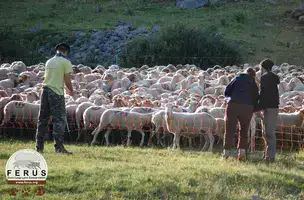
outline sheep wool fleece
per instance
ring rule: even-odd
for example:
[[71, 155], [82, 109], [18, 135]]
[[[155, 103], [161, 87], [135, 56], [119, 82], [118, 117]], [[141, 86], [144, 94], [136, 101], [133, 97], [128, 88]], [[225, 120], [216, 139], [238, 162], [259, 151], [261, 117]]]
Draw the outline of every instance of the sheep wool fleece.
[[59, 149], [59, 148], [63, 147], [64, 138], [64, 134], [66, 122], [66, 115], [65, 100], [63, 95], [59, 95], [57, 94], [51, 89], [47, 87], [43, 87], [41, 98], [40, 110], [38, 120], [36, 139], [36, 148], [40, 150], [43, 150], [44, 139], [46, 134], [48, 131], [48, 123], [51, 115], [52, 117], [53, 131], [53, 135], [55, 143], [55, 149]]

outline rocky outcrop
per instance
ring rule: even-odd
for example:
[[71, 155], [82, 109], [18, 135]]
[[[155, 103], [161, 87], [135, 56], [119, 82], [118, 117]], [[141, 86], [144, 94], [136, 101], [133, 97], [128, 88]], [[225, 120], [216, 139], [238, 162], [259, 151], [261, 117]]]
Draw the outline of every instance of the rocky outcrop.
[[293, 16], [291, 17], [297, 20], [301, 23], [304, 24], [304, 2], [302, 2], [299, 7], [293, 10], [291, 15]]
[[192, 9], [201, 8], [199, 7], [207, 6], [209, 2], [207, 1], [209, 0], [179, 0], [176, 2], [176, 6], [189, 10]]
[[[117, 24], [117, 28], [113, 30], [93, 30], [89, 32], [84, 32], [80, 31], [76, 32], [75, 37], [75, 41], [71, 44], [71, 51], [69, 57], [73, 64], [78, 64], [83, 63], [87, 65], [95, 65], [99, 64], [108, 65], [114, 64], [117, 60], [117, 57], [127, 42], [137, 37], [143, 37], [148, 36], [157, 32], [160, 30], [160, 26], [156, 26], [151, 30], [143, 28], [136, 28], [132, 25], [130, 23], [118, 21]], [[47, 43], [39, 48], [39, 51], [49, 57], [54, 56], [54, 47], [51, 43]], [[57, 35], [56, 37], [61, 37]], [[50, 36], [51, 38], [55, 36]]]

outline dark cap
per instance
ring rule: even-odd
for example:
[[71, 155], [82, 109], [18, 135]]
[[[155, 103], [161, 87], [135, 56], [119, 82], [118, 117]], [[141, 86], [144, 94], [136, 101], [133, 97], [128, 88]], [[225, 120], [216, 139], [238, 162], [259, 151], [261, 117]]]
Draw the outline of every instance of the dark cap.
[[56, 50], [57, 51], [59, 47], [63, 47], [67, 49], [68, 53], [70, 52], [70, 46], [68, 44], [64, 43], [60, 43], [58, 44], [57, 44], [55, 48]]

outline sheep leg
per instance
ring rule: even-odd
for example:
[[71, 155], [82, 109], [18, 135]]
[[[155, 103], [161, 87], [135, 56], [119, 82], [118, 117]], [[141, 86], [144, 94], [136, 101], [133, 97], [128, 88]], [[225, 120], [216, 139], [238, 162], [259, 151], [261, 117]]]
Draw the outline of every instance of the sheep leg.
[[175, 134], [177, 135], [176, 139], [176, 143], [177, 149], [180, 149], [180, 133]]
[[128, 130], [127, 141], [127, 146], [130, 146], [130, 141], [132, 130]]
[[212, 132], [207, 132], [207, 135], [209, 139], [209, 147], [208, 151], [211, 152], [212, 152], [214, 143], [214, 139], [215, 140], [213, 135]]
[[178, 134], [174, 133], [173, 144], [172, 150], [173, 149], [177, 148], [176, 147], [176, 142], [177, 138], [176, 140], [177, 136], [177, 135]]
[[174, 133], [173, 145], [173, 149], [180, 149], [180, 134], [178, 133]]
[[202, 149], [203, 138], [205, 138], [204, 134], [200, 135], [200, 138], [199, 149]]
[[155, 134], [155, 131], [152, 131], [148, 141], [148, 146], [152, 146], [152, 139]]
[[141, 130], [138, 131], [140, 132], [142, 136], [140, 144], [140, 147], [142, 147], [144, 143], [144, 141], [145, 133]]
[[160, 134], [156, 134], [157, 140], [157, 145], [161, 145], [163, 148], [164, 146], [161, 139]]
[[88, 143], [89, 139], [89, 137], [87, 129], [83, 129], [85, 130], [80, 130], [82, 131], [81, 134], [83, 134], [84, 143]]
[[80, 139], [82, 134], [82, 130], [78, 129], [78, 136], [76, 140], [76, 142], [79, 142]]
[[250, 128], [250, 133], [251, 131], [250, 136], [250, 142], [249, 140], [250, 146], [250, 148], [251, 154], [254, 150], [255, 134], [256, 130], [256, 124], [255, 120], [253, 120]]
[[159, 145], [160, 144], [163, 148], [163, 145], [161, 141], [159, 133], [158, 134], [155, 134], [159, 131], [159, 129], [157, 126], [154, 131], [152, 131], [148, 141], [148, 146], [152, 146], [152, 138], [156, 135], [157, 139], [157, 144]]
[[261, 135], [264, 142], [264, 147], [263, 152], [264, 150], [264, 155], [265, 157], [266, 145], [265, 133], [264, 120], [262, 120], [260, 121], [261, 127]]
[[209, 144], [209, 139], [206, 134], [203, 134], [205, 141], [204, 145], [202, 149], [202, 151], [205, 151], [207, 148], [208, 142]]
[[190, 137], [189, 140], [189, 148], [192, 149], [192, 137]]
[[108, 129], [105, 134], [106, 144], [108, 147], [109, 145], [109, 134], [111, 133], [111, 129]]
[[94, 145], [98, 142], [96, 142], [98, 135], [101, 131], [103, 128], [103, 126], [99, 126], [96, 128], [95, 129], [91, 134], [94, 135], [93, 139], [91, 143], [91, 145]]

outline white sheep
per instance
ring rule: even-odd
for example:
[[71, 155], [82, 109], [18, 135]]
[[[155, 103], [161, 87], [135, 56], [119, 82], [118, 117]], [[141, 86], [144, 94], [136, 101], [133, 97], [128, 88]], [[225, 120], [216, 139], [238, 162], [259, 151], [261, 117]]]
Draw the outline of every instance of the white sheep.
[[8, 68], [0, 68], [0, 81], [4, 80], [8, 78], [8, 73], [9, 73], [12, 71]]
[[11, 69], [18, 74], [22, 73], [22, 72], [26, 71], [26, 65], [21, 61], [16, 61], [11, 64]]
[[23, 123], [27, 124], [29, 122], [35, 124], [37, 124], [39, 111], [39, 105], [31, 103], [18, 101], [9, 101], [4, 108], [3, 124], [7, 124], [12, 117], [15, 117], [15, 121], [18, 121], [19, 123]]
[[132, 112], [134, 113], [119, 110], [117, 109], [108, 109], [101, 116], [99, 125], [92, 133], [94, 136], [92, 143], [92, 145], [96, 144], [96, 140], [99, 133], [102, 130], [106, 127], [109, 126], [112, 128], [110, 129], [109, 128], [105, 134], [106, 144], [109, 145], [109, 135], [111, 132], [111, 129], [119, 129], [117, 130], [123, 129], [127, 129], [128, 133], [127, 145], [130, 145], [130, 139], [132, 130], [136, 130], [140, 132], [142, 136], [140, 144], [140, 146], [143, 146], [145, 133], [142, 130], [143, 127], [151, 122], [152, 115], [151, 113], [145, 114]]
[[171, 81], [166, 82], [162, 83], [156, 83], [152, 85], [151, 85], [149, 89], [167, 90], [171, 90], [171, 91], [175, 90], [177, 82], [179, 78], [179, 76], [178, 75], [174, 75]]
[[[213, 148], [214, 138], [212, 134], [213, 133], [215, 129], [216, 121], [214, 117], [207, 113], [180, 113], [174, 112], [172, 111], [174, 106], [174, 105], [170, 103], [166, 105], [165, 114], [165, 119], [167, 128], [170, 133], [174, 134], [173, 144], [173, 148], [180, 148], [179, 142], [180, 138], [180, 135], [185, 135], [192, 136], [196, 134], [202, 135], [202, 131], [205, 131], [210, 143], [209, 150], [211, 152]], [[202, 148], [205, 149], [205, 146]]]
[[83, 115], [86, 109], [92, 106], [101, 106], [103, 102], [103, 99], [101, 98], [94, 100], [94, 103], [88, 102], [84, 102], [79, 104], [76, 109], [75, 114], [76, 124], [78, 132], [78, 138], [76, 140], [78, 141], [80, 139], [82, 131], [83, 125], [82, 127], [83, 119]]
[[18, 78], [18, 74], [14, 73], [8, 73], [8, 78], [4, 80], [1, 80], [0, 82], [0, 86], [4, 87], [5, 88], [14, 88], [15, 86], [16, 85], [17, 85]]

